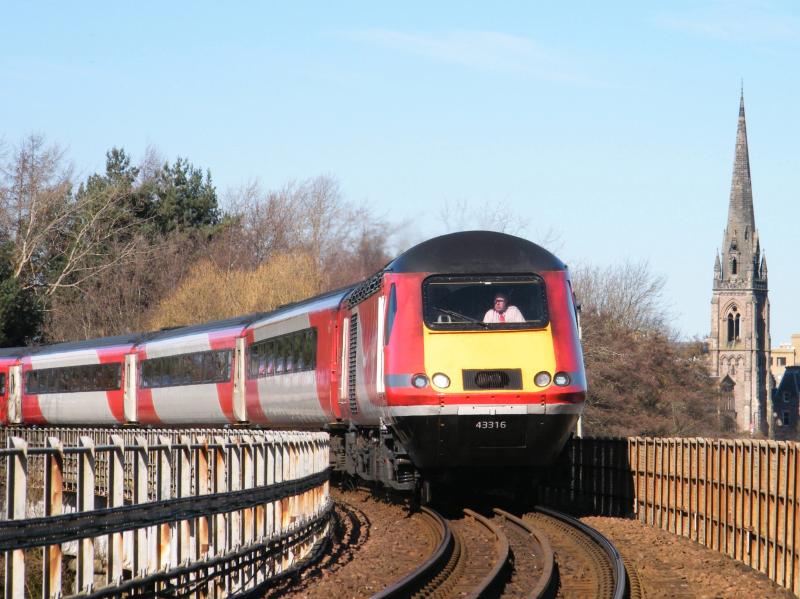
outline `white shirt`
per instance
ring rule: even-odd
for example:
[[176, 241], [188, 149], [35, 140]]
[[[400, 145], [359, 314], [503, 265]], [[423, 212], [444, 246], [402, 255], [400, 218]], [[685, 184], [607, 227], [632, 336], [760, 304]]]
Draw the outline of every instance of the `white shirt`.
[[525, 319], [520, 311], [516, 306], [511, 305], [502, 313], [503, 319], [501, 321], [501, 313], [493, 309], [488, 310], [485, 314], [483, 320], [484, 323], [512, 323], [525, 322]]

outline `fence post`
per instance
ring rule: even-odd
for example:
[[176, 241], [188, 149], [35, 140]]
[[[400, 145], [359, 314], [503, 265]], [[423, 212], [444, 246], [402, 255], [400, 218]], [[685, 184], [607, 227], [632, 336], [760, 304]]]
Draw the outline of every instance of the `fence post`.
[[[148, 442], [144, 436], [138, 435], [136, 437], [133, 481], [134, 485], [133, 494], [133, 504], [139, 505], [148, 502], [148, 465], [149, 461]], [[134, 531], [133, 540], [133, 571], [135, 576], [146, 575], [148, 566], [147, 560], [148, 548], [148, 532], [146, 528], [141, 528]]]
[[[179, 498], [186, 498], [191, 496], [191, 438], [187, 435], [181, 435], [179, 439], [177, 469], [177, 494]], [[190, 520], [183, 520], [178, 523], [177, 545], [175, 559], [177, 564], [184, 564], [190, 560], [190, 556], [189, 552], [191, 535]]]
[[[255, 484], [254, 457], [254, 439], [249, 435], [242, 435], [242, 489], [252, 489], [258, 485]], [[255, 535], [255, 507], [248, 507], [243, 512], [243, 528], [242, 545], [247, 546], [252, 545]], [[247, 568], [247, 580], [253, 581], [255, 576], [255, 571], [252, 562]]]
[[[89, 436], [80, 436], [79, 445], [82, 450], [79, 455], [78, 470], [77, 512], [83, 512], [93, 511], [95, 507], [95, 445], [93, 439]], [[76, 577], [76, 593], [91, 593], [94, 582], [94, 548], [92, 537], [79, 540]]]
[[[196, 450], [195, 457], [194, 480], [194, 490], [196, 497], [209, 494], [209, 456], [208, 439], [204, 436], [198, 436], [196, 442], [200, 447]], [[208, 557], [210, 544], [209, 535], [209, 520], [207, 516], [200, 516], [195, 521], [195, 559], [199, 561]], [[208, 595], [208, 585], [198, 587], [196, 595], [197, 599], [205, 599]]]
[[[259, 434], [255, 439], [253, 464], [254, 476], [254, 483], [255, 487], [260, 488], [265, 485], [266, 465], [266, 459], [267, 453], [266, 442], [263, 434]], [[255, 509], [254, 520], [254, 539], [258, 542], [263, 542], [266, 538], [266, 511], [265, 504], [258, 504]], [[265, 567], [259, 564], [256, 574], [256, 585], [262, 583], [265, 579]]]
[[[113, 508], [123, 507], [124, 503], [124, 457], [125, 447], [123, 438], [118, 435], [110, 435], [110, 443], [113, 447], [108, 454], [108, 482], [109, 486], [108, 493], [108, 507]], [[108, 564], [106, 580], [108, 584], [117, 584], [122, 581], [123, 559], [123, 533], [113, 533], [108, 536]]]
[[[47, 454], [46, 459], [44, 496], [45, 502], [45, 516], [49, 517], [60, 515], [63, 509], [63, 445], [57, 437], [47, 437], [47, 447], [53, 451]], [[44, 567], [42, 597], [54, 598], [62, 596], [62, 549], [60, 543], [43, 548], [43, 555]]]
[[[7, 456], [6, 471], [7, 484], [6, 507], [8, 520], [22, 519], [26, 516], [27, 477], [28, 473], [27, 442], [20, 437], [11, 437], [7, 439], [8, 449], [16, 450], [11, 454]], [[18, 549], [11, 552], [5, 552], [5, 597], [9, 599], [23, 599], [25, 591], [25, 573], [24, 550]]]
[[[156, 501], [165, 501], [171, 497], [172, 470], [172, 446], [171, 437], [160, 435], [158, 441], [159, 447], [158, 451], [156, 477]], [[156, 545], [156, 556], [155, 570], [160, 571], [168, 569], [171, 563], [173, 541], [174, 537], [173, 531], [174, 523], [167, 522], [157, 526]]]
[[[242, 463], [242, 446], [240, 438], [230, 439], [228, 451], [228, 472], [227, 489], [228, 493], [235, 493], [241, 489]], [[232, 550], [238, 549], [241, 545], [242, 534], [241, 525], [242, 519], [240, 509], [229, 512], [228, 521], [228, 548]], [[242, 577], [242, 573], [238, 569], [226, 576], [228, 593], [233, 593], [240, 590]]]
[[[226, 455], [227, 438], [220, 436], [216, 436], [214, 440], [215, 450], [215, 463], [214, 467], [213, 492], [217, 494], [226, 492], [226, 468], [227, 464]], [[214, 526], [213, 535], [214, 533], [213, 546], [215, 556], [220, 556], [226, 554], [230, 547], [226, 535], [226, 516], [223, 512], [213, 516]], [[225, 581], [218, 575], [214, 580], [214, 596], [219, 597], [225, 596]]]

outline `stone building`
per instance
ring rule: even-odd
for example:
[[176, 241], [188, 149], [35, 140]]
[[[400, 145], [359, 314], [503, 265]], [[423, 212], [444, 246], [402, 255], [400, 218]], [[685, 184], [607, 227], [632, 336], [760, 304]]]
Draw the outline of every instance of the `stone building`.
[[792, 366], [800, 365], [800, 333], [795, 333], [791, 335], [791, 343], [783, 343], [778, 346], [771, 349], [771, 373], [775, 380], [775, 385], [779, 384], [787, 367]]
[[780, 382], [773, 394], [773, 410], [775, 417], [772, 433], [773, 438], [781, 440], [795, 440], [797, 436], [798, 406], [800, 402], [800, 366], [793, 366], [787, 365]]
[[709, 341], [709, 354], [711, 375], [719, 380], [720, 388], [727, 394], [732, 394], [736, 425], [740, 431], [767, 434], [771, 429], [772, 418], [768, 418], [772, 387], [770, 372], [770, 322], [766, 260], [762, 253], [755, 223], [743, 93], [740, 102], [734, 164], [727, 223], [724, 233], [722, 247], [715, 257], [713, 287], [711, 306], [711, 335]]

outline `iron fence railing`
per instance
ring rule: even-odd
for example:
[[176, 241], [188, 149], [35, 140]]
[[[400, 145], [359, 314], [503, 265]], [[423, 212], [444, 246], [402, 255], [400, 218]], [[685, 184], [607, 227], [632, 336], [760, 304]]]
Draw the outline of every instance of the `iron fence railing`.
[[327, 433], [207, 430], [162, 431], [85, 429], [81, 431], [26, 431], [27, 439], [7, 433], [7, 448], [0, 450], [6, 473], [5, 520], [0, 519], [0, 551], [4, 551], [5, 597], [24, 597], [26, 563], [34, 552], [41, 552], [42, 597], [64, 597], [65, 563], [73, 561], [74, 593], [99, 596], [123, 596], [144, 588], [157, 593], [166, 588], [184, 588], [184, 596], [203, 597], [228, 596], [259, 584], [285, 570], [309, 553], [327, 534], [330, 503], [328, 492], [328, 437]]

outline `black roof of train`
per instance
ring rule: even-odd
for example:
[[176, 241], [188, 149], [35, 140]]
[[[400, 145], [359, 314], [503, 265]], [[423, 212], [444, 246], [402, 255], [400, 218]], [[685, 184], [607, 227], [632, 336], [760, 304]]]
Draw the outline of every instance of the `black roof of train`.
[[77, 341], [65, 342], [56, 344], [25, 348], [24, 355], [40, 354], [38, 355], [97, 348], [130, 345], [140, 342], [144, 335], [139, 333], [110, 337], [96, 338]]
[[148, 342], [207, 332], [245, 326], [251, 322], [261, 317], [264, 313], [255, 313], [246, 315], [203, 323], [185, 326], [172, 327], [144, 334], [142, 342]]
[[29, 352], [29, 348], [25, 347], [11, 347], [9, 348], [0, 348], [0, 358], [11, 358], [18, 357], [24, 355]]
[[554, 255], [535, 243], [507, 234], [489, 231], [465, 231], [440, 236], [423, 242], [406, 251], [386, 266], [386, 271], [398, 273], [407, 272], [468, 273], [525, 273], [541, 271], [566, 270], [566, 265]]

